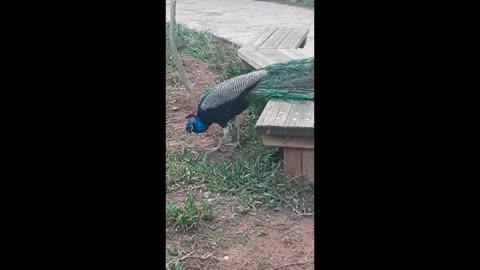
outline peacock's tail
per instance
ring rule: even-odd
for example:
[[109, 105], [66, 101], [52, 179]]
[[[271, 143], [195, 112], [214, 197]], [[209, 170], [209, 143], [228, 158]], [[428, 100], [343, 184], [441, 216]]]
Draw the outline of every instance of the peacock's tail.
[[310, 100], [314, 98], [314, 57], [306, 59], [295, 60], [285, 63], [280, 63], [271, 65], [265, 68], [268, 73], [255, 87], [252, 91], [255, 95], [255, 96], [266, 99], [278, 98], [283, 99], [295, 99]]

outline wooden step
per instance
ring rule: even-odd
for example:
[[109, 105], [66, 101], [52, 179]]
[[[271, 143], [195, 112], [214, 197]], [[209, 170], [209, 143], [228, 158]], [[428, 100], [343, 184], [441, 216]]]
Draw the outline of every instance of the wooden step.
[[255, 69], [260, 69], [272, 64], [288, 62], [292, 60], [309, 58], [314, 56], [306, 52], [301, 52], [303, 51], [300, 47], [305, 44], [307, 36], [309, 32], [309, 28], [283, 28], [278, 27], [274, 28], [268, 28], [261, 32], [248, 43], [241, 47], [238, 52], [238, 56], [246, 63]]

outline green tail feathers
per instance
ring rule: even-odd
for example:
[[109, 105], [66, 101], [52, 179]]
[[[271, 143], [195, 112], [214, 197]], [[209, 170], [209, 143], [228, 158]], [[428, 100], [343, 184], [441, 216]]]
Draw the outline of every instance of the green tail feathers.
[[268, 72], [268, 75], [259, 82], [251, 92], [260, 98], [269, 99], [276, 98], [281, 99], [314, 100], [314, 57], [306, 59], [295, 60], [285, 63], [272, 64], [264, 69]]

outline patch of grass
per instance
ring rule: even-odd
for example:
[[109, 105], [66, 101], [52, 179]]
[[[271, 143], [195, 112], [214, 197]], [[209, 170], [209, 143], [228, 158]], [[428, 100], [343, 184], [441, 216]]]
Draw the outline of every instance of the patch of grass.
[[314, 0], [297, 0], [297, 2], [295, 4], [298, 6], [306, 7], [307, 8], [314, 9]]
[[[177, 49], [180, 54], [186, 54], [205, 63], [217, 74], [224, 80], [243, 74], [243, 72], [240, 61], [237, 55], [238, 48], [234, 45], [215, 37], [210, 33], [206, 31], [198, 31], [190, 29], [182, 25], [178, 24], [176, 26], [176, 35]], [[166, 23], [166, 70], [167, 74], [176, 69], [175, 68], [171, 55], [169, 31], [169, 23]], [[179, 84], [180, 80], [174, 76], [170, 76], [167, 80], [171, 85]]]
[[211, 191], [229, 194], [239, 199], [241, 204], [241, 208], [248, 209], [253, 207], [264, 206], [276, 208], [289, 207], [293, 207], [298, 211], [313, 210], [313, 190], [306, 184], [289, 181], [282, 171], [281, 162], [274, 157], [275, 150], [255, 148], [251, 148], [249, 154], [233, 163], [224, 161], [213, 161], [204, 155], [197, 155], [187, 150], [180, 153], [169, 153], [167, 157], [167, 173], [169, 181], [180, 182], [183, 184], [205, 184]]
[[211, 205], [205, 202], [204, 202], [199, 210], [194, 203], [194, 198], [190, 195], [183, 206], [179, 207], [171, 203], [167, 203], [166, 210], [166, 218], [167, 224], [173, 226], [177, 229], [184, 231], [193, 227], [197, 225], [200, 220], [211, 220], [213, 217], [213, 211]]

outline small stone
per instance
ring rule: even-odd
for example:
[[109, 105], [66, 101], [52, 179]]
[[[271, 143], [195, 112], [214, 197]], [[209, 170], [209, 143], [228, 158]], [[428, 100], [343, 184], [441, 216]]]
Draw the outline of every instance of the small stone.
[[211, 194], [210, 190], [209, 192], [208, 190], [206, 193], [205, 191], [204, 198], [209, 198]]
[[208, 201], [207, 202], [211, 203], [212, 202], [214, 201], [214, 198], [210, 198], [206, 200]]
[[230, 257], [226, 256], [225, 255], [224, 260], [228, 260], [229, 258]]
[[174, 111], [178, 111], [179, 109], [179, 107], [176, 107], [176, 106], [171, 109]]

